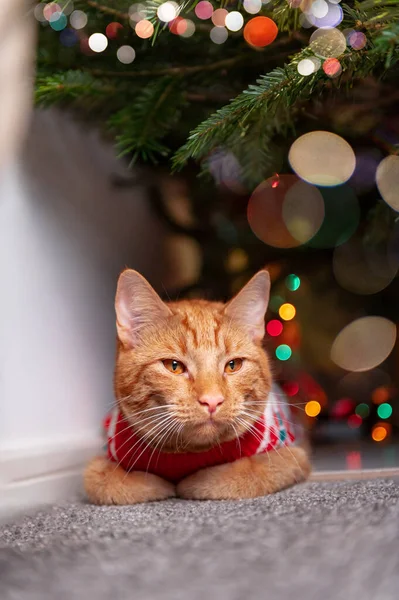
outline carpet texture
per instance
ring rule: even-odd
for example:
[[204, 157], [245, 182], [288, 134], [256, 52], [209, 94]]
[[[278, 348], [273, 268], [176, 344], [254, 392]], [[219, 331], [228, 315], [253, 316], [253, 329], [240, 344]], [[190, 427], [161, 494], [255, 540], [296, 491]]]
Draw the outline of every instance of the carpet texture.
[[191, 502], [176, 500], [129, 507], [96, 507], [77, 502], [50, 508], [0, 529], [0, 600], [184, 600], [344, 600], [397, 600], [399, 592], [399, 487], [397, 479], [353, 482], [308, 483], [269, 497], [237, 502]]

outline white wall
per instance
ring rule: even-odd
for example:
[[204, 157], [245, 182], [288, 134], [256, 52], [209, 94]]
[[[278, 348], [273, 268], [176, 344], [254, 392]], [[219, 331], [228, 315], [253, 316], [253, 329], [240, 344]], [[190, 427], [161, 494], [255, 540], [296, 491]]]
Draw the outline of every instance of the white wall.
[[35, 477], [60, 468], [68, 468], [81, 463], [99, 442], [100, 424], [107, 406], [113, 401], [112, 378], [115, 344], [114, 292], [118, 273], [126, 265], [139, 269], [158, 287], [160, 282], [162, 232], [151, 213], [143, 189], [114, 189], [109, 181], [112, 173], [121, 172], [122, 166], [115, 158], [111, 148], [100, 141], [97, 134], [88, 132], [57, 112], [40, 112], [35, 115], [29, 135], [24, 156], [0, 177], [0, 258], [1, 288], [0, 305], [1, 325], [0, 348], [0, 479], [7, 484], [20, 478]]

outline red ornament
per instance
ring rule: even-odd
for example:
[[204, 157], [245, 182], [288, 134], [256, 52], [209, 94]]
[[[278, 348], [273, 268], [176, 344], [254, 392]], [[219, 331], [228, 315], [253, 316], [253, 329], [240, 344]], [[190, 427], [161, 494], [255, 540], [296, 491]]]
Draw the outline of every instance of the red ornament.
[[278, 32], [278, 28], [275, 22], [268, 17], [258, 16], [249, 20], [245, 26], [243, 34], [247, 43], [255, 47], [264, 47], [271, 44], [277, 36]]
[[115, 39], [119, 36], [118, 35], [120, 29], [123, 29], [123, 25], [117, 22], [112, 22], [108, 24], [106, 28], [105, 33], [108, 39]]

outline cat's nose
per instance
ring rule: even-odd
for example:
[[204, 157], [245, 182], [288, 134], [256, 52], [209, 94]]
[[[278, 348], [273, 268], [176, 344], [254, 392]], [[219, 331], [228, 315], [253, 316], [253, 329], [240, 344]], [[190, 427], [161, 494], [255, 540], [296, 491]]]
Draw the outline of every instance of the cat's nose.
[[204, 395], [199, 398], [199, 403], [203, 406], [208, 410], [209, 414], [211, 414], [215, 413], [220, 406], [224, 401], [224, 400], [223, 396], [219, 395]]

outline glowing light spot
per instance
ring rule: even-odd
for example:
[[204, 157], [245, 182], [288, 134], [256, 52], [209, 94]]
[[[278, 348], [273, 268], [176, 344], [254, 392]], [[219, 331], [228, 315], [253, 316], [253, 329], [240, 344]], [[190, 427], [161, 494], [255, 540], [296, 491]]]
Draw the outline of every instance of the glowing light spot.
[[309, 46], [316, 55], [322, 58], [336, 58], [342, 55], [346, 49], [346, 39], [340, 30], [333, 28], [322, 28], [316, 30], [311, 36]]
[[78, 35], [75, 30], [67, 28], [68, 29], [64, 29], [60, 34], [60, 38], [59, 36], [60, 43], [66, 47], [71, 47], [75, 45], [78, 41]]
[[315, 71], [315, 66], [314, 62], [310, 59], [303, 59], [298, 63], [297, 67], [298, 73], [303, 76], [308, 76], [314, 73]]
[[198, 18], [202, 20], [205, 20], [210, 19], [213, 13], [213, 7], [211, 3], [205, 0], [201, 0], [196, 6], [195, 9], [195, 13]]
[[308, 401], [305, 407], [305, 413], [310, 417], [315, 417], [319, 415], [321, 411], [321, 406], [319, 402], [314, 400]]
[[[129, 7], [129, 17], [130, 21], [137, 22], [142, 21], [140, 20], [146, 19], [146, 8], [145, 4], [137, 3], [133, 4]], [[131, 25], [134, 29], [134, 23], [131, 23]]]
[[239, 31], [242, 27], [244, 23], [244, 19], [242, 14], [240, 12], [236, 11], [232, 11], [226, 16], [225, 21], [225, 25], [230, 31], [234, 32]]
[[44, 11], [45, 5], [41, 3], [40, 4], [36, 4], [33, 11], [34, 16], [36, 20], [43, 23], [47, 21], [46, 17], [44, 15]]
[[61, 11], [66, 15], [70, 15], [72, 12], [74, 8], [74, 3], [70, 0], [58, 0], [57, 4], [61, 7]]
[[365, 403], [361, 403], [355, 408], [356, 415], [359, 415], [362, 419], [366, 418], [369, 416], [370, 412], [369, 406]]
[[372, 433], [372, 439], [377, 442], [380, 442], [387, 438], [388, 433], [386, 428], [382, 425], [378, 425], [373, 428]]
[[372, 394], [372, 400], [374, 404], [379, 404], [387, 402], [390, 398], [390, 394], [389, 389], [383, 386], [382, 386], [375, 389]]
[[157, 15], [160, 20], [166, 23], [171, 21], [176, 18], [177, 14], [177, 10], [176, 6], [174, 2], [164, 2], [158, 7], [157, 11]]
[[152, 23], [145, 19], [140, 21], [135, 25], [135, 31], [136, 35], [142, 39], [146, 39], [151, 37], [152, 36], [154, 31], [154, 27]]
[[282, 386], [283, 389], [286, 394], [291, 397], [296, 395], [299, 391], [299, 384], [296, 382], [285, 382]]
[[328, 2], [328, 12], [322, 17], [318, 17], [312, 14], [307, 13], [306, 16], [309, 22], [314, 26], [318, 28], [331, 28], [336, 27], [342, 22], [343, 18], [343, 11], [340, 5], [334, 5]]
[[135, 58], [136, 54], [134, 49], [130, 46], [129, 45], [125, 45], [120, 47], [117, 51], [117, 57], [120, 62], [124, 64], [129, 64], [133, 62]]
[[262, 5], [262, 0], [244, 0], [243, 5], [245, 11], [250, 14], [256, 14], [261, 11]]
[[277, 36], [278, 32], [278, 28], [275, 22], [268, 17], [258, 16], [249, 20], [245, 25], [243, 34], [246, 42], [255, 47], [264, 47], [271, 44]]
[[362, 32], [353, 31], [347, 38], [349, 45], [355, 50], [359, 50], [363, 49], [366, 45], [367, 43], [367, 39], [366, 35]]
[[339, 76], [342, 72], [342, 67], [338, 59], [334, 58], [330, 58], [325, 60], [323, 64], [323, 70], [327, 76], [331, 77], [329, 78], [334, 78]]
[[113, 22], [108, 24], [105, 30], [105, 32], [106, 36], [110, 39], [116, 39], [118, 36], [119, 31], [123, 29], [123, 25], [117, 22]]
[[226, 263], [226, 269], [231, 273], [238, 273], [244, 270], [248, 266], [249, 262], [249, 258], [247, 252], [241, 248], [236, 248], [231, 250], [228, 256]]
[[196, 26], [195, 28], [195, 23], [191, 20], [189, 19], [187, 19], [185, 20], [186, 24], [186, 31], [185, 29], [184, 33], [179, 33], [180, 36], [184, 38], [188, 38], [192, 36], [195, 32]]
[[344, 328], [338, 335], [333, 343], [331, 351], [331, 358], [337, 365], [346, 370], [359, 372], [369, 370], [377, 366], [387, 358], [393, 349], [396, 339], [396, 328], [395, 324], [385, 318], [376, 316], [369, 316], [355, 320]]
[[62, 31], [67, 25], [67, 16], [61, 12], [55, 12], [50, 16], [49, 21], [49, 23], [51, 28], [56, 31]]
[[108, 42], [107, 38], [104, 34], [100, 33], [94, 33], [89, 37], [88, 41], [88, 45], [90, 49], [94, 52], [99, 53], [103, 52], [107, 47], [108, 46]]
[[378, 406], [377, 411], [378, 416], [382, 419], [387, 419], [391, 417], [393, 410], [391, 405], [387, 403], [383, 403]]
[[333, 133], [325, 131], [314, 131], [303, 135], [296, 140], [292, 145], [290, 149], [288, 158], [292, 168], [299, 177], [312, 184], [322, 186], [334, 186], [339, 185], [347, 181], [351, 176], [354, 171], [356, 164], [356, 159], [352, 148], [343, 138]]
[[71, 13], [71, 14], [69, 18], [70, 20], [70, 24], [74, 29], [79, 30], [83, 28], [87, 25], [88, 19], [87, 15], [81, 10], [76, 10]]
[[267, 323], [266, 329], [268, 334], [273, 337], [277, 337], [278, 336], [282, 333], [283, 329], [283, 325], [280, 320], [274, 319]]
[[172, 21], [170, 21], [168, 25], [170, 30], [174, 35], [178, 35], [182, 36], [186, 33], [188, 25], [187, 21], [183, 18], [181, 17], [177, 17]]
[[289, 303], [286, 303], [281, 306], [279, 310], [279, 314], [282, 319], [286, 321], [288, 321], [294, 318], [296, 313], [296, 309], [293, 305]]
[[294, 291], [298, 290], [301, 284], [301, 280], [298, 276], [294, 274], [291, 274], [286, 277], [285, 282], [287, 287], [290, 291]]
[[331, 411], [331, 415], [335, 418], [340, 419], [344, 418], [352, 412], [355, 405], [354, 401], [350, 398], [343, 397], [345, 398], [341, 398], [336, 402]]
[[270, 299], [269, 304], [269, 308], [274, 312], [278, 312], [278, 311], [280, 307], [284, 302], [284, 299], [280, 296], [272, 296]]
[[210, 38], [213, 43], [218, 44], [222, 44], [227, 40], [228, 36], [228, 32], [226, 28], [224, 27], [215, 27], [211, 29], [210, 34]]
[[51, 16], [55, 13], [60, 13], [62, 10], [60, 5], [54, 2], [49, 2], [51, 3], [46, 4], [43, 9], [43, 14], [44, 18], [48, 21], [50, 21]]
[[352, 415], [350, 415], [347, 422], [348, 426], [352, 429], [355, 429], [360, 427], [362, 423], [362, 418], [360, 415], [356, 414]]
[[399, 211], [399, 195], [398, 191], [399, 187], [399, 156], [395, 155], [391, 155], [384, 158], [378, 165], [376, 173], [376, 181], [378, 189], [384, 201], [392, 208], [396, 211]]
[[225, 21], [227, 14], [228, 16], [228, 12], [226, 9], [220, 8], [214, 11], [212, 15], [211, 19], [214, 25], [220, 27], [224, 27], [225, 25]]
[[279, 360], [284, 361], [288, 360], [291, 357], [292, 353], [291, 347], [285, 344], [282, 344], [277, 347], [275, 351], [276, 356]]
[[328, 9], [329, 9], [327, 2], [324, 0], [315, 0], [312, 4], [310, 9], [312, 14], [313, 15], [317, 18], [321, 18], [325, 17], [328, 13]]

